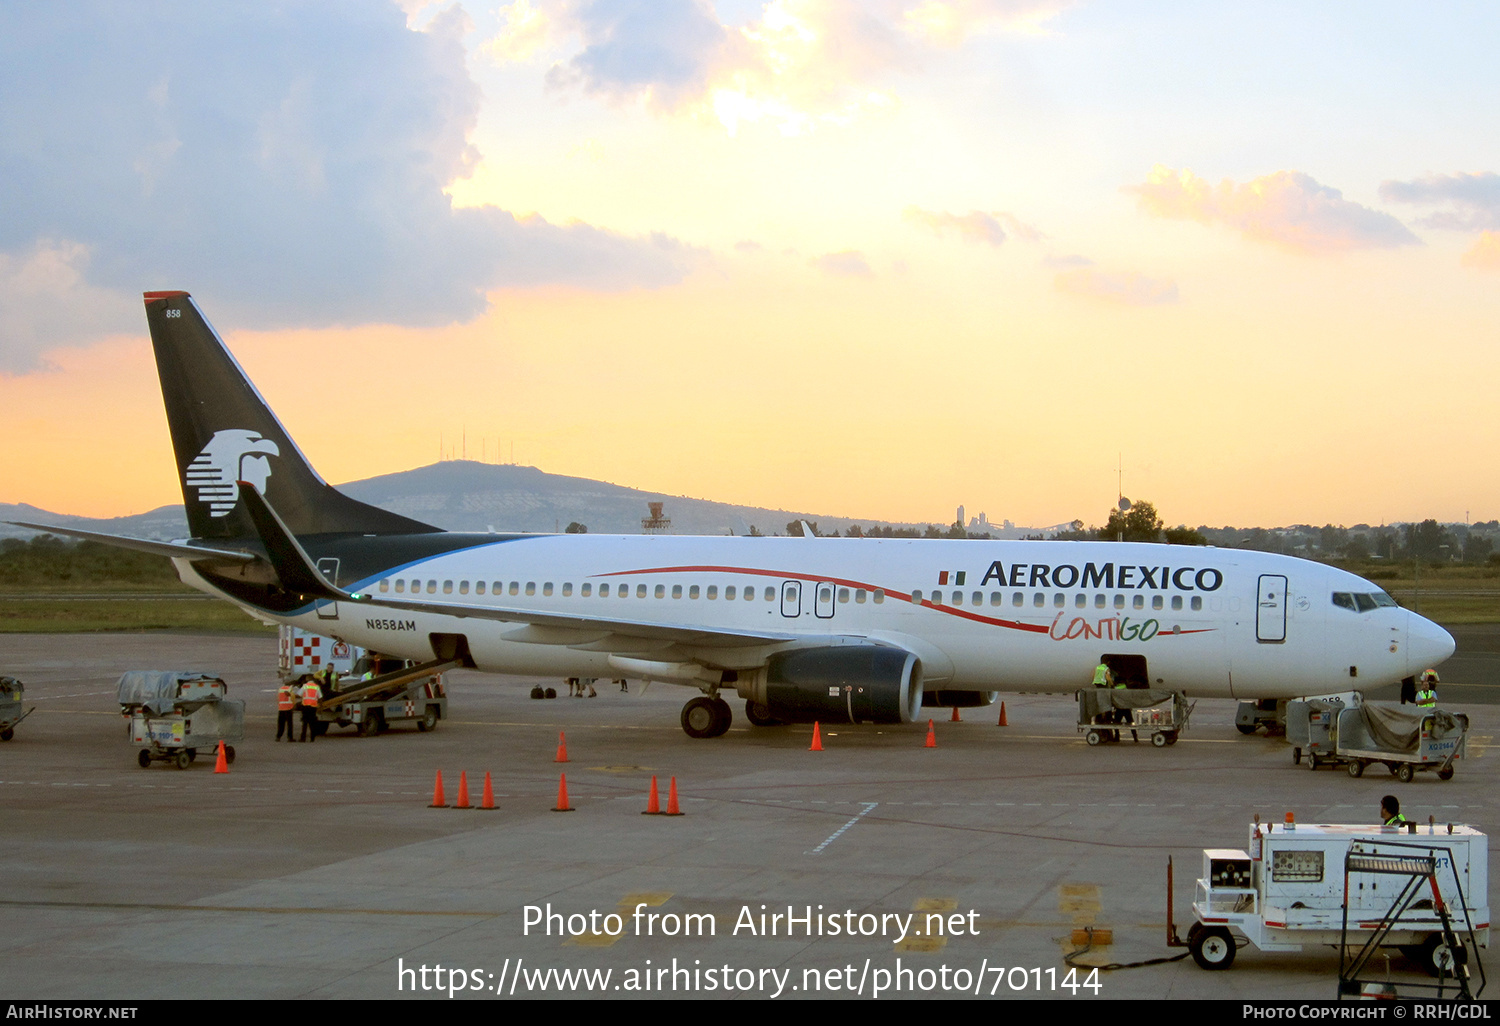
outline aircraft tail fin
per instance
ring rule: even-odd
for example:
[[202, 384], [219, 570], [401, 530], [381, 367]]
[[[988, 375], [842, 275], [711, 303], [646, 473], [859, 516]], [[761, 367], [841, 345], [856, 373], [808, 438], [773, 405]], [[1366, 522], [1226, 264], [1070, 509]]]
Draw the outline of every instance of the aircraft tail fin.
[[434, 533], [437, 528], [355, 500], [333, 489], [311, 467], [186, 291], [146, 292], [143, 297], [191, 533], [200, 540], [255, 537], [257, 528], [242, 500], [240, 481], [253, 483], [279, 513], [287, 529], [295, 535], [344, 533], [375, 534]]

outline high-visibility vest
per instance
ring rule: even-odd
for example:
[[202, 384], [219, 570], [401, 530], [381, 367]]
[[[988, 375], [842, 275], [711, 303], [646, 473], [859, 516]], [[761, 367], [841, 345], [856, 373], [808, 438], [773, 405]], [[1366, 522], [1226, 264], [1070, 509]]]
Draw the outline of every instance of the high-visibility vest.
[[278, 690], [278, 709], [284, 711], [292, 710], [295, 706], [294, 691], [292, 684], [284, 683]]
[[315, 680], [303, 685], [302, 704], [306, 707], [316, 706], [319, 702], [321, 698], [321, 690]]
[[1093, 683], [1095, 687], [1104, 687], [1109, 685], [1109, 677], [1110, 671], [1107, 665], [1101, 663], [1095, 668]]
[[1416, 693], [1416, 703], [1421, 707], [1430, 708], [1434, 708], [1436, 703], [1436, 695], [1435, 691], [1429, 687], [1425, 687]]

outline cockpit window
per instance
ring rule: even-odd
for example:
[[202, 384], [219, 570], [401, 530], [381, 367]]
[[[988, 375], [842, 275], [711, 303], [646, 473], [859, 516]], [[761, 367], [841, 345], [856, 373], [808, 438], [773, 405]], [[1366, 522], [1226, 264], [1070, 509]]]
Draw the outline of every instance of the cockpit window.
[[1398, 607], [1399, 605], [1393, 597], [1383, 591], [1379, 591], [1372, 593], [1350, 593], [1340, 592], [1332, 593], [1332, 604], [1337, 607], [1363, 613], [1382, 607]]

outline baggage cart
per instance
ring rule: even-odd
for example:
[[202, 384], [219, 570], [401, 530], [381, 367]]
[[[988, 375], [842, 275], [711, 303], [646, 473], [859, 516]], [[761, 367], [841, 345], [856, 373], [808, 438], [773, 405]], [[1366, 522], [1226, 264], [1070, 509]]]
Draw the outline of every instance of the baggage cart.
[[1096, 746], [1106, 742], [1120, 740], [1120, 730], [1129, 730], [1138, 736], [1145, 733], [1153, 746], [1158, 748], [1175, 744], [1181, 731], [1185, 729], [1193, 709], [1182, 692], [1158, 689], [1093, 688], [1080, 690], [1078, 694], [1078, 730], [1083, 733], [1088, 746]]
[[[414, 722], [419, 732], [433, 731], [447, 714], [447, 699], [442, 672], [459, 665], [457, 661], [435, 660], [417, 665], [401, 665], [366, 680], [346, 679], [340, 681], [338, 691], [324, 696], [319, 702], [315, 730], [324, 734], [330, 726], [356, 727], [360, 736], [372, 736], [399, 722]], [[376, 670], [384, 669], [393, 661], [383, 660], [371, 664]]]
[[1433, 772], [1442, 780], [1452, 779], [1455, 761], [1464, 754], [1469, 726], [1468, 715], [1432, 708], [1414, 710], [1382, 703], [1367, 703], [1352, 707], [1325, 699], [1288, 703], [1288, 742], [1293, 745], [1294, 764], [1306, 759], [1310, 770], [1322, 765], [1343, 765], [1351, 777], [1360, 777], [1370, 765], [1383, 764], [1403, 783], [1410, 782], [1417, 772]]
[[[1249, 849], [1203, 849], [1203, 874], [1196, 882], [1187, 944], [1197, 965], [1214, 971], [1231, 967], [1238, 947], [1237, 934], [1262, 951], [1298, 952], [1309, 946], [1331, 946], [1342, 951], [1340, 996], [1344, 996], [1377, 949], [1397, 949], [1429, 973], [1475, 996], [1484, 986], [1477, 950], [1489, 942], [1487, 835], [1463, 824], [1405, 824], [1403, 828], [1340, 824], [1256, 824], [1250, 827]], [[1406, 990], [1433, 985], [1405, 983]]]
[[215, 749], [220, 741], [225, 742], [225, 760], [232, 763], [236, 753], [232, 743], [244, 740], [244, 702], [226, 697], [227, 685], [214, 675], [190, 671], [129, 671], [122, 675], [117, 686], [117, 699], [128, 722], [128, 740], [138, 748], [138, 764], [146, 769], [154, 762], [168, 762], [184, 770], [195, 760], [200, 749]]
[[30, 710], [22, 711], [24, 686], [18, 679], [7, 676], [0, 676], [0, 741], [10, 741], [14, 735], [14, 727], [34, 711], [34, 707]]

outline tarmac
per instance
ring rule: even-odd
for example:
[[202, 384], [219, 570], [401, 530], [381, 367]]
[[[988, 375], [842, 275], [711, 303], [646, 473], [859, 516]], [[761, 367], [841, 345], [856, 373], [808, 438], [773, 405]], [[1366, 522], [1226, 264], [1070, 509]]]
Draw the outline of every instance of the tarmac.
[[[598, 697], [546, 700], [530, 700], [531, 678], [449, 673], [450, 716], [429, 734], [407, 725], [367, 739], [336, 729], [314, 744], [275, 744], [275, 638], [161, 634], [3, 635], [3, 672], [22, 679], [33, 714], [0, 749], [0, 995], [11, 999], [306, 998], [768, 997], [1146, 999], [1330, 999], [1336, 996], [1338, 955], [1331, 947], [1274, 955], [1243, 946], [1231, 970], [1208, 973], [1167, 942], [1168, 861], [1173, 862], [1176, 932], [1185, 937], [1203, 847], [1245, 847], [1250, 820], [1375, 823], [1381, 795], [1398, 794], [1408, 819], [1465, 822], [1493, 834], [1500, 812], [1492, 747], [1500, 721], [1490, 663], [1479, 658], [1443, 704], [1471, 715], [1470, 753], [1449, 782], [1296, 767], [1284, 740], [1236, 733], [1232, 700], [1201, 699], [1178, 745], [1084, 745], [1071, 696], [1004, 696], [1008, 726], [997, 726], [998, 708], [931, 710], [937, 747], [924, 748], [927, 726], [823, 726], [823, 752], [810, 752], [811, 726], [752, 728], [737, 701], [733, 729], [719, 740], [689, 740], [677, 723], [685, 688], [597, 683]], [[202, 757], [189, 769], [138, 766], [113, 694], [122, 670], [187, 668], [216, 672], [247, 705], [246, 735], [228, 775]], [[451, 805], [463, 771], [474, 805], [489, 772], [498, 810], [429, 809], [439, 769]], [[642, 816], [653, 774], [665, 798], [675, 776], [683, 816]], [[1067, 960], [1081, 927], [1111, 931], [1112, 940]], [[573, 813], [553, 812], [564, 771]], [[1094, 973], [1089, 967], [1175, 958], [1179, 960]], [[563, 732], [570, 762], [553, 761]], [[1396, 976], [1412, 967], [1393, 955]]]

